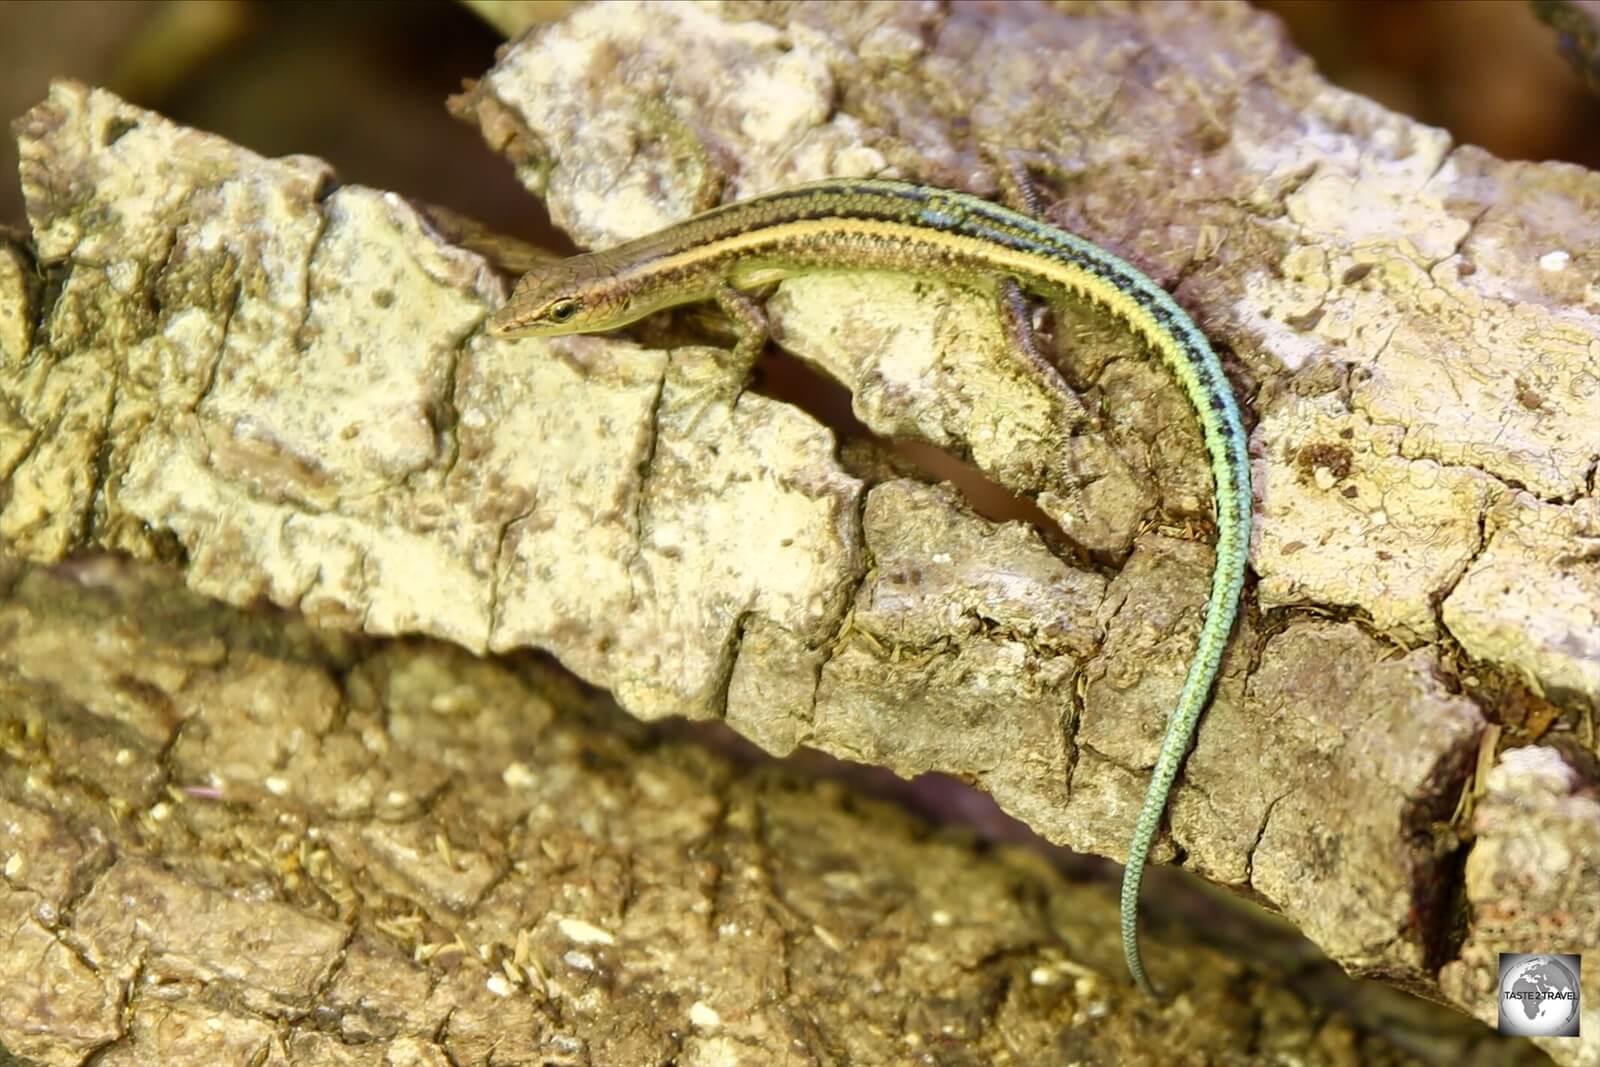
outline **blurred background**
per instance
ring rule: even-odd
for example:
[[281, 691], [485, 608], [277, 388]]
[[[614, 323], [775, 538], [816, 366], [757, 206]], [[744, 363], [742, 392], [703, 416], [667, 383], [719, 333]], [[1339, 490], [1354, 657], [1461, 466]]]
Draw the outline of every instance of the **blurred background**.
[[[530, 199], [472, 131], [446, 116], [442, 99], [488, 67], [502, 37], [489, 20], [556, 15], [569, 5], [559, 0], [482, 0], [469, 6], [442, 0], [391, 0], [382, 4], [341, 0], [0, 0], [0, 116], [9, 122], [42, 98], [49, 79], [66, 75], [105, 87], [188, 125], [211, 130], [267, 155], [309, 153], [330, 160], [344, 180], [367, 183], [468, 212], [493, 228], [529, 235]], [[1283, 19], [1290, 36], [1332, 81], [1507, 158], [1567, 160], [1600, 169], [1600, 101], [1557, 50], [1556, 34], [1518, 0], [1363, 0], [1271, 0], [1260, 5]], [[15, 179], [16, 151], [8, 135], [0, 140], [0, 225], [24, 221]], [[1589, 6], [1600, 20], [1600, 2], [1576, 0]]]

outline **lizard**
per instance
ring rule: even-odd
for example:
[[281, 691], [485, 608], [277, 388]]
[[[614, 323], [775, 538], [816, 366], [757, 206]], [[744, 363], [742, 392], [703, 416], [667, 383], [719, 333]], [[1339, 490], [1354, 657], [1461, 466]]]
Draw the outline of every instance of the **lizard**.
[[1141, 991], [1156, 995], [1140, 956], [1138, 905], [1143, 873], [1175, 780], [1213, 687], [1239, 608], [1247, 565], [1253, 504], [1246, 433], [1237, 400], [1215, 352], [1193, 320], [1160, 285], [1128, 262], [1091, 242], [1015, 210], [960, 192], [888, 179], [832, 179], [808, 183], [710, 209], [654, 234], [536, 268], [520, 279], [507, 303], [490, 317], [489, 332], [499, 337], [549, 336], [614, 330], [670, 306], [714, 300], [737, 328], [736, 358], [753, 363], [768, 335], [766, 317], [750, 292], [807, 272], [853, 270], [924, 274], [994, 293], [1009, 334], [1025, 358], [1039, 364], [1020, 299], [1023, 289], [1047, 300], [1076, 295], [1103, 306], [1133, 329], [1157, 354], [1182, 388], [1200, 424], [1215, 489], [1217, 532], [1212, 582], [1196, 647], [1168, 722], [1130, 843], [1120, 894], [1120, 934], [1127, 969]]

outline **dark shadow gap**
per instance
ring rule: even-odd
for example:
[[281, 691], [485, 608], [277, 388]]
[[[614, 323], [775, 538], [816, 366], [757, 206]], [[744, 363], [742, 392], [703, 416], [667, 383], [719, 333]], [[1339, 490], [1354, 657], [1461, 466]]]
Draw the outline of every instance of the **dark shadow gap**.
[[757, 367], [756, 388], [760, 393], [798, 408], [834, 431], [842, 454], [854, 442], [882, 451], [893, 464], [904, 465], [909, 475], [952, 484], [975, 513], [992, 522], [1020, 521], [1033, 525], [1053, 546], [1071, 543], [1059, 526], [1032, 500], [998, 483], [973, 464], [941, 448], [920, 442], [888, 440], [873, 433], [854, 413], [849, 389], [799, 358], [770, 348]]

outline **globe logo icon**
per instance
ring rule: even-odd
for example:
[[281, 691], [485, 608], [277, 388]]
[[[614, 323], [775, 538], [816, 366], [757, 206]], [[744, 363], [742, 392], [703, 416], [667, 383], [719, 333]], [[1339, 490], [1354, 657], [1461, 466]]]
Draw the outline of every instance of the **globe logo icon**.
[[1499, 1030], [1505, 1034], [1545, 1037], [1577, 1035], [1579, 1015], [1579, 974], [1577, 956], [1501, 954]]

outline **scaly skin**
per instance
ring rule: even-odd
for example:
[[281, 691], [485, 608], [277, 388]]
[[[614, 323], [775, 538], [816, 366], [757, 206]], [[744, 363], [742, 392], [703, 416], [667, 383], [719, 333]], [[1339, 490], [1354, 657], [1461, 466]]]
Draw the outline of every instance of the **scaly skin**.
[[1252, 504], [1246, 434], [1233, 392], [1210, 345], [1186, 313], [1151, 279], [1115, 255], [1055, 227], [970, 195], [895, 181], [838, 179], [799, 186], [714, 209], [655, 234], [548, 266], [525, 276], [489, 326], [498, 335], [555, 335], [615, 329], [668, 306], [715, 299], [734, 315], [744, 335], [739, 348], [752, 355], [764, 339], [765, 321], [740, 293], [787, 277], [822, 270], [873, 270], [924, 274], [993, 291], [1005, 278], [1048, 300], [1072, 294], [1103, 305], [1144, 337], [1182, 387], [1201, 425], [1215, 486], [1218, 532], [1212, 585], [1198, 644], [1169, 722], [1129, 848], [1121, 894], [1121, 934], [1128, 970], [1141, 989], [1154, 996], [1141, 959], [1137, 933], [1137, 907], [1143, 871], [1174, 781], [1206, 704], [1238, 609], [1247, 561]]

